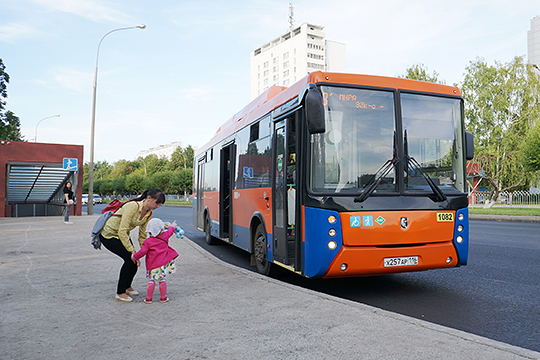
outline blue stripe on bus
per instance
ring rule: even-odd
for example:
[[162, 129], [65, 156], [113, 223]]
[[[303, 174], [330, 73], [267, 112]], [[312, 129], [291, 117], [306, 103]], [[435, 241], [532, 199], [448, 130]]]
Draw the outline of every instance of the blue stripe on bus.
[[244, 250], [249, 252], [251, 250], [250, 247], [250, 233], [249, 228], [237, 225], [233, 225], [233, 232], [234, 236], [233, 239], [234, 245]]
[[[324, 275], [343, 245], [343, 238], [339, 213], [335, 211], [305, 207], [304, 228], [305, 237], [303, 257], [304, 269], [304, 275], [308, 277], [320, 277]], [[335, 249], [331, 250], [328, 245], [330, 241], [335, 241], [337, 245]], [[336, 222], [332, 224], [329, 223], [328, 219], [332, 214], [335, 218]], [[329, 229], [335, 229], [336, 234], [333, 238], [329, 234]]]
[[[250, 233], [250, 229], [246, 227], [237, 225], [233, 225], [233, 232], [234, 236], [233, 240], [235, 246], [240, 248], [251, 253], [250, 242], [251, 235]], [[272, 262], [273, 258], [272, 247], [267, 248], [268, 252], [267, 255], [268, 260]], [[267, 244], [272, 244], [272, 238], [273, 240], [272, 234], [267, 233]]]
[[[467, 265], [468, 258], [469, 244], [469, 223], [468, 208], [464, 208], [457, 211], [456, 214], [454, 234], [453, 242], [457, 252], [458, 256], [458, 266], [463, 265]], [[458, 228], [459, 224], [463, 226], [463, 231], [458, 233]], [[458, 236], [462, 236], [463, 240], [460, 244], [457, 240]], [[460, 214], [463, 214], [463, 220], [459, 220]]]

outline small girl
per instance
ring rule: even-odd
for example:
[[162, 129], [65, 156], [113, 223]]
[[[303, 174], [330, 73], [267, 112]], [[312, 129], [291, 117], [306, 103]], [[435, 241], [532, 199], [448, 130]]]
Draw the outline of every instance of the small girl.
[[147, 223], [146, 231], [150, 236], [144, 241], [140, 250], [131, 256], [134, 262], [140, 267], [139, 259], [146, 255], [146, 264], [148, 284], [147, 289], [147, 296], [144, 302], [151, 305], [156, 282], [159, 283], [160, 300], [161, 304], [169, 301], [166, 295], [167, 288], [166, 281], [166, 276], [176, 271], [174, 261], [178, 254], [175, 250], [168, 245], [169, 239], [173, 233], [176, 227], [176, 221], [172, 224], [164, 224], [163, 221], [157, 218], [153, 218]]

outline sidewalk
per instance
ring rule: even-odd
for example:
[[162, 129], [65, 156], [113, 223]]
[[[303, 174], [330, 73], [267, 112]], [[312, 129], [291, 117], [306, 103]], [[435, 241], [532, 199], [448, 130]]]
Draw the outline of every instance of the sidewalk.
[[[168, 279], [168, 303], [145, 304], [141, 295], [132, 303], [122, 303], [114, 300], [116, 282], [121, 264], [120, 259], [106, 250], [94, 250], [90, 243], [90, 231], [98, 215], [72, 217], [73, 225], [65, 225], [60, 217], [17, 218], [0, 218], [0, 359], [300, 359], [540, 359], [540, 353], [523, 349], [481, 337], [291, 285], [224, 263], [186, 239], [171, 238], [171, 244], [179, 253], [177, 272]], [[143, 266], [136, 275], [133, 286], [141, 292], [146, 290]]]

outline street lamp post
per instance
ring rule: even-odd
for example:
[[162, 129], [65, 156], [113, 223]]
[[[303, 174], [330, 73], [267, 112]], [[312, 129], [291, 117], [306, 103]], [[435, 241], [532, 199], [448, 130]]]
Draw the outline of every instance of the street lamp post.
[[94, 143], [95, 121], [96, 99], [97, 84], [98, 64], [100, 46], [105, 37], [113, 32], [124, 30], [139, 28], [140, 29], [145, 29], [146, 26], [144, 24], [135, 26], [115, 29], [110, 31], [104, 35], [98, 43], [96, 59], [96, 63], [94, 79], [93, 90], [92, 118], [91, 127], [90, 157], [89, 164], [89, 184], [88, 199], [89, 197], [88, 206], [88, 215], [93, 215], [93, 173], [94, 151]]
[[144, 167], [145, 177], [147, 174], [147, 170], [145, 160], [141, 157], [139, 157], [140, 161], [141, 159], [144, 165]]
[[36, 143], [37, 141], [37, 133], [38, 125], [44, 120], [55, 117], [60, 117], [60, 115], [54, 115], [52, 116], [46, 117], [40, 120], [36, 125], [35, 133], [35, 137], [34, 139]]
[[187, 166], [186, 168], [187, 159], [186, 155], [182, 152], [183, 153], [179, 153], [183, 156], [184, 160], [184, 168], [186, 171]]

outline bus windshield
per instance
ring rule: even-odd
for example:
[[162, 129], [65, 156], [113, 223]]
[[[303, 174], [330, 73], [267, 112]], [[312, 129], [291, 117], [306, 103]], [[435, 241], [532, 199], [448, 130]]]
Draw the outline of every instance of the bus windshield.
[[[456, 134], [461, 134], [461, 104], [459, 99], [404, 93], [382, 90], [345, 88], [321, 86], [325, 108], [326, 129], [324, 133], [311, 135], [311, 147], [310, 188], [314, 193], [359, 195], [369, 188], [378, 194], [397, 194], [399, 190], [398, 182], [401, 177], [404, 183], [403, 190], [408, 193], [433, 194], [435, 186], [448, 193], [464, 190], [463, 155], [462, 137]], [[402, 126], [403, 134], [397, 134], [395, 99], [396, 94], [400, 94]], [[403, 144], [404, 149], [396, 149], [398, 143]], [[403, 157], [404, 161], [397, 161], [396, 157]], [[399, 171], [403, 171], [403, 176], [397, 177]], [[428, 175], [432, 181], [427, 180]]]
[[406, 93], [401, 95], [402, 126], [404, 131], [405, 163], [405, 192], [432, 192], [421, 172], [430, 177], [437, 186], [445, 193], [451, 193], [456, 191], [465, 192], [463, 148], [463, 138], [457, 134], [462, 134], [461, 107], [461, 101], [458, 99]]

